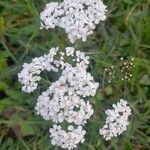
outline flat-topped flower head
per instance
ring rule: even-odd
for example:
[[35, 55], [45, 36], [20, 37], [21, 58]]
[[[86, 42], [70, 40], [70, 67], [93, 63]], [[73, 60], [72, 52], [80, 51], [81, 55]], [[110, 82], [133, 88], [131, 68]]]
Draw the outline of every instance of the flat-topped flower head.
[[94, 29], [97, 27], [95, 26], [101, 22], [99, 21], [104, 21], [106, 18], [106, 14], [105, 14], [107, 10], [107, 6], [105, 6], [101, 0], [64, 0], [62, 3], [54, 2], [47, 4], [45, 10], [41, 12], [40, 19], [41, 17], [41, 29], [45, 28], [47, 29], [52, 28], [59, 27], [63, 28], [68, 35], [69, 40], [73, 43], [78, 39], [82, 39], [82, 41], [86, 41], [88, 35], [92, 34]]
[[[23, 66], [23, 70], [18, 74], [19, 82], [23, 84], [24, 85], [22, 88], [23, 91], [29, 93], [33, 92], [38, 87], [38, 83], [37, 82], [41, 80], [40, 73], [45, 70], [50, 71], [58, 72], [59, 68], [62, 72], [63, 70], [62, 75], [64, 74], [68, 74], [65, 72], [69, 71], [68, 72], [70, 71], [75, 74], [75, 73], [80, 72], [78, 75], [80, 74], [81, 77], [82, 73], [87, 74], [88, 77], [90, 77], [90, 74], [86, 72], [89, 62], [89, 57], [84, 55], [86, 54], [82, 52], [78, 50], [79, 51], [74, 51], [76, 50], [72, 47], [66, 47], [65, 52], [60, 52], [58, 47], [56, 48], [51, 48], [48, 54], [37, 58], [34, 58], [31, 63], [27, 64], [26, 62]], [[72, 58], [70, 59], [75, 61], [74, 62], [75, 65], [73, 66], [67, 62], [65, 62], [63, 61], [65, 57]], [[58, 55], [60, 56], [58, 60], [54, 58], [57, 54]], [[93, 80], [92, 76], [90, 79], [88, 78], [89, 80]], [[68, 79], [69, 81], [69, 78]]]
[[38, 98], [37, 103], [35, 108], [37, 112], [37, 114], [42, 116], [43, 118], [47, 120], [51, 120], [56, 123], [63, 123], [61, 122], [66, 121], [69, 123], [73, 123], [77, 125], [84, 125], [94, 112], [92, 108], [92, 107], [88, 101], [86, 102], [79, 96], [77, 94], [73, 88], [68, 86], [66, 82], [65, 84], [58, 81], [52, 84], [49, 89], [45, 92]]
[[105, 140], [109, 140], [113, 137], [116, 137], [121, 134], [126, 130], [127, 130], [127, 127], [129, 123], [129, 117], [131, 114], [131, 109], [128, 105], [127, 107], [127, 101], [126, 101], [122, 99], [117, 104], [113, 104], [113, 109], [107, 109], [105, 112], [107, 116], [106, 118], [105, 125], [101, 128], [99, 132], [100, 132], [101, 136], [102, 134]]
[[62, 148], [68, 149], [70, 150], [76, 148], [79, 143], [83, 143], [85, 141], [84, 136], [86, 133], [86, 131], [82, 129], [84, 128], [81, 126], [76, 127], [78, 128], [74, 128], [72, 125], [68, 126], [68, 131], [63, 130], [61, 126], [59, 125], [54, 125], [52, 129], [51, 127], [49, 130], [50, 134], [50, 136], [52, 139], [52, 143], [53, 145], [57, 145], [61, 147]]
[[[79, 50], [76, 50], [72, 47], [66, 47], [64, 51], [60, 51], [59, 48], [51, 48], [48, 54], [37, 58], [34, 58], [31, 63], [27, 64], [26, 62], [23, 66], [23, 70], [18, 74], [19, 81], [23, 84], [22, 90], [25, 92], [30, 93], [37, 89], [38, 83], [41, 79], [41, 74], [44, 70], [48, 71], [61, 72], [61, 76], [59, 77], [57, 81], [53, 82], [46, 91], [42, 92], [42, 94], [38, 97], [36, 106], [35, 107], [36, 113], [41, 116], [46, 120], [52, 120], [56, 124], [61, 124], [58, 126], [56, 125], [52, 128], [50, 130], [52, 140], [52, 144], [55, 145], [61, 146], [62, 148], [66, 148], [71, 149], [76, 148], [78, 143], [84, 142], [84, 136], [86, 132], [81, 127], [86, 124], [88, 119], [92, 116], [94, 112], [91, 105], [85, 98], [90, 96], [94, 96], [99, 85], [98, 83], [94, 82], [93, 76], [88, 72], [87, 73], [87, 68], [89, 64], [89, 57]], [[64, 122], [69, 124], [68, 131], [62, 130], [60, 125]], [[70, 124], [75, 125], [75, 130]]]

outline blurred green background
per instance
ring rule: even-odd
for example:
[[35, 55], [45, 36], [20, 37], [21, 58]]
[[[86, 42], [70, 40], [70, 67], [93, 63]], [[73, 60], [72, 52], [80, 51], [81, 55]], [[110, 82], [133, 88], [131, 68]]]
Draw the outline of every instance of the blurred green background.
[[[51, 47], [56, 47], [58, 46], [63, 49], [67, 46], [72, 46], [84, 52], [91, 57], [91, 62], [89, 68], [89, 72], [94, 76], [95, 80], [100, 83], [100, 86], [95, 97], [90, 98], [90, 102], [93, 106], [95, 112], [85, 127], [87, 131], [85, 143], [78, 146], [78, 150], [150, 150], [150, 75], [150, 0], [104, 0], [104, 3], [108, 6], [107, 19], [106, 21], [98, 25], [93, 35], [89, 36], [85, 43], [78, 41], [73, 44], [70, 43], [63, 29], [58, 28], [54, 30], [42, 31], [39, 30], [39, 14], [44, 8], [46, 3], [51, 1], [49, 0], [0, 0], [0, 150], [57, 150], [61, 148], [52, 146], [50, 140], [48, 130], [52, 123], [44, 120], [39, 116], [36, 115], [34, 109], [38, 95], [49, 86], [49, 81], [44, 80], [40, 84], [39, 88], [32, 94], [26, 94], [21, 91], [21, 86], [17, 78], [17, 73], [21, 71], [21, 67], [24, 62], [30, 62], [32, 58], [37, 57], [48, 52]], [[117, 102], [120, 98], [124, 98], [129, 101], [133, 114], [130, 120], [130, 124], [127, 131], [120, 136], [106, 143], [99, 134], [99, 128], [104, 125], [105, 117], [105, 110], [111, 107], [112, 104]], [[134, 63], [135, 67], [132, 71], [133, 76], [130, 81], [121, 81], [120, 78], [121, 74], [119, 69], [120, 61], [118, 58], [122, 56], [129, 57], [135, 57]], [[108, 84], [106, 80], [107, 76], [104, 76], [104, 68], [111, 65], [115, 66], [117, 73], [111, 84]], [[49, 75], [49, 80], [52, 82], [56, 80], [53, 75]]]

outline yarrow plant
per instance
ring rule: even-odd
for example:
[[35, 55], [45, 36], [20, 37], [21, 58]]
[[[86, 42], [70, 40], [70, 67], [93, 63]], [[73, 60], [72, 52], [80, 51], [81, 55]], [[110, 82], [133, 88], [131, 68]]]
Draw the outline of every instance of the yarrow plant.
[[64, 28], [66, 33], [68, 34], [68, 39], [69, 37], [70, 42], [74, 43], [77, 39], [82, 39], [82, 41], [86, 41], [87, 36], [91, 34], [93, 34], [93, 30], [97, 27], [95, 26], [101, 22], [99, 21], [104, 21], [106, 18], [107, 6], [100, 0], [65, 0], [61, 3], [55, 2], [48, 3], [46, 6], [45, 10], [41, 12], [40, 16], [41, 20], [41, 29], [45, 28], [46, 29], [58, 27]]
[[[37, 102], [35, 109], [38, 115], [40, 115], [46, 120], [52, 120], [56, 124], [50, 130], [52, 140], [52, 144], [60, 146], [63, 148], [73, 149], [73, 148], [77, 147], [77, 144], [84, 141], [84, 136], [86, 132], [84, 131], [82, 126], [87, 123], [87, 119], [89, 119], [94, 112], [90, 103], [83, 98], [90, 96], [94, 96], [99, 85], [98, 83], [95, 83], [91, 74], [86, 71], [89, 63], [89, 57], [82, 52], [78, 50], [76, 50], [72, 47], [67, 47], [64, 52], [60, 52], [58, 48], [51, 48], [48, 54], [38, 58], [34, 58], [30, 64], [25, 63], [23, 66], [23, 70], [18, 75], [19, 81], [24, 85], [22, 88], [23, 91], [29, 93], [33, 92], [38, 87], [38, 83], [41, 79], [40, 73], [45, 70], [57, 72], [61, 69], [62, 74], [59, 79], [51, 84], [47, 91], [45, 91], [38, 97]], [[61, 128], [60, 124], [64, 122], [66, 122], [69, 124], [68, 129], [69, 131], [67, 132]], [[74, 65], [64, 61], [68, 59], [66, 58], [71, 58], [74, 64]]]
[[122, 99], [116, 104], [114, 104], [112, 105], [113, 109], [107, 109], [105, 112], [107, 116], [106, 118], [105, 125], [101, 128], [99, 132], [106, 140], [110, 140], [112, 137], [116, 137], [122, 133], [126, 130], [127, 130], [127, 127], [129, 123], [129, 117], [131, 114], [131, 109], [128, 105], [127, 107], [127, 101]]
[[[87, 97], [91, 96], [95, 96], [99, 83], [95, 82], [94, 81], [93, 77], [87, 70], [89, 63], [89, 57], [79, 50], [76, 50], [72, 47], [66, 47], [64, 51], [60, 51], [58, 47], [54, 48], [54, 47], [49, 50], [49, 53], [39, 57], [34, 58], [31, 63], [24, 63], [22, 71], [18, 75], [19, 82], [23, 84], [22, 91], [27, 93], [31, 93], [38, 88], [39, 81], [43, 78], [41, 73], [44, 71], [52, 72], [61, 72], [61, 76], [54, 82], [49, 86], [47, 90], [43, 92], [38, 98], [35, 108], [36, 113], [46, 120], [50, 120], [54, 123], [53, 127], [50, 127], [49, 131], [51, 139], [51, 143], [66, 149], [66, 148], [70, 150], [76, 148], [79, 143], [83, 143], [85, 141], [84, 137], [86, 133], [84, 126], [93, 114], [94, 112], [91, 105], [87, 99]], [[41, 21], [41, 25], [40, 29], [44, 28], [48, 30], [49, 28], [62, 27], [68, 35], [69, 40], [73, 43], [78, 39], [82, 39], [82, 41], [86, 41], [88, 35], [92, 34], [97, 24], [106, 19], [107, 6], [105, 6], [101, 0], [65, 0], [60, 3], [56, 2], [52, 2], [47, 4], [45, 10], [41, 12], [40, 17]], [[121, 99], [117, 104], [113, 104], [113, 109], [109, 109], [105, 111], [107, 115], [106, 121], [104, 127], [100, 129], [99, 133], [107, 140], [117, 136], [127, 129], [128, 121], [131, 114], [131, 110], [129, 106], [127, 106], [127, 101]], [[114, 67], [111, 67], [104, 70], [107, 76], [108, 74], [109, 81], [110, 83], [115, 74]], [[132, 64], [128, 65], [124, 64], [121, 68], [122, 73], [127, 69], [130, 71], [132, 67]]]

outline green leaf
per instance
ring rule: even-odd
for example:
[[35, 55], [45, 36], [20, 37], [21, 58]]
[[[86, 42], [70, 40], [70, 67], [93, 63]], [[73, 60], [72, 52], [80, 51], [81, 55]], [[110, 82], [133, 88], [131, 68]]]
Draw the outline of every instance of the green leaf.
[[1, 15], [0, 20], [0, 37], [4, 32], [5, 26], [5, 22], [3, 17]]
[[8, 96], [14, 100], [21, 100], [24, 96], [24, 94], [20, 91], [9, 89], [8, 89], [5, 91]]
[[0, 73], [3, 73], [7, 68], [7, 64], [5, 59], [0, 59]]
[[126, 150], [133, 150], [133, 149], [132, 145], [128, 142], [126, 144]]
[[25, 4], [25, 5], [28, 10], [32, 15], [37, 17], [38, 15], [39, 17], [39, 14], [33, 2], [26, 0], [24, 0]]
[[27, 122], [22, 122], [21, 125], [21, 130], [24, 136], [30, 135], [34, 135], [35, 133], [32, 126], [29, 124], [27, 120], [25, 121]]
[[6, 109], [4, 108], [9, 108], [7, 107], [11, 105], [10, 99], [8, 98], [3, 98], [5, 99], [1, 99], [0, 102], [0, 112], [2, 112]]
[[0, 51], [0, 60], [3, 59], [4, 59], [10, 56], [10, 53], [7, 51]]
[[132, 5], [134, 3], [130, 0], [123, 0], [124, 2], [130, 5]]
[[4, 90], [8, 88], [8, 85], [4, 82], [0, 81], [0, 90]]

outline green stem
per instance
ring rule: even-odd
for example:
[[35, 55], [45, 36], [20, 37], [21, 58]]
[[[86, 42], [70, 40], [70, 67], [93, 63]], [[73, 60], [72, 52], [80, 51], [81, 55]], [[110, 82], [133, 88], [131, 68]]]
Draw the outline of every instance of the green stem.
[[30, 149], [23, 139], [21, 137], [19, 140], [22, 145], [27, 149], [25, 150], [30, 150]]
[[18, 62], [14, 55], [13, 54], [9, 49], [8, 47], [2, 39], [1, 41], [0, 41], [3, 46], [5, 49], [10, 55], [10, 56], [17, 65], [18, 63]]
[[105, 85], [104, 87], [105, 81], [106, 72], [104, 71], [103, 75], [102, 86], [103, 91], [105, 87]]

